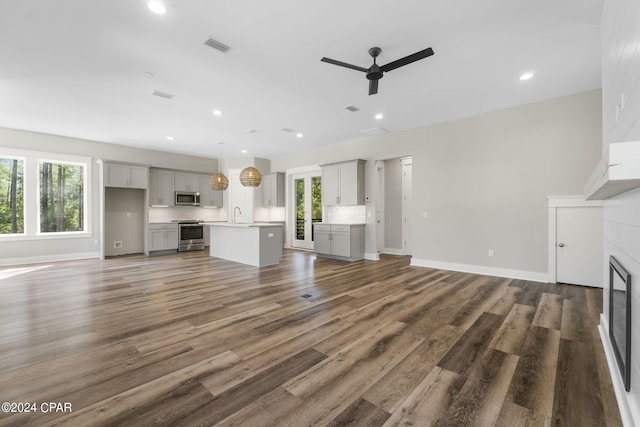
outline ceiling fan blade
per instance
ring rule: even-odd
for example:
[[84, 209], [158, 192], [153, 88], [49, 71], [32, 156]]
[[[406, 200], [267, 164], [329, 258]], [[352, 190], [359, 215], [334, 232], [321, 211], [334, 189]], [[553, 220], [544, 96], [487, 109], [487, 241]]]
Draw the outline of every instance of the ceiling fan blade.
[[369, 95], [377, 94], [378, 90], [378, 81], [380, 80], [375, 79], [373, 80], [369, 80]]
[[320, 61], [324, 62], [344, 67], [363, 72], [367, 72], [368, 70], [369, 69], [365, 68], [354, 65], [339, 61], [324, 57]]
[[379, 67], [382, 72], [387, 72], [395, 69], [409, 64], [418, 60], [423, 59], [430, 56], [434, 54], [432, 48], [428, 48], [384, 65]]

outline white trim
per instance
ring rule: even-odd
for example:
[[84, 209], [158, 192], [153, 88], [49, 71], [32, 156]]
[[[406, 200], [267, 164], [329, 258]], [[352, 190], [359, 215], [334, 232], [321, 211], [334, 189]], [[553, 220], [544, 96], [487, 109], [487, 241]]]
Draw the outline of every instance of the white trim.
[[548, 196], [548, 273], [546, 281], [550, 283], [556, 283], [557, 279], [557, 267], [556, 263], [557, 251], [556, 243], [557, 223], [557, 208], [570, 207], [604, 207], [604, 202], [600, 200], [585, 200], [585, 196]]
[[318, 165], [309, 165], [307, 166], [298, 167], [286, 169], [285, 172], [288, 175], [313, 172], [321, 171], [321, 167]]
[[377, 261], [380, 259], [378, 253], [365, 253], [364, 255], [364, 259], [373, 261]]
[[604, 202], [601, 200], [585, 200], [585, 196], [548, 196], [548, 208], [567, 207], [583, 207], [604, 206]]
[[640, 410], [632, 394], [625, 391], [621, 376], [620, 377], [618, 367], [608, 335], [608, 325], [605, 318], [604, 313], [601, 313], [598, 328], [606, 359], [619, 410], [623, 425], [631, 427], [636, 425], [640, 425]]
[[397, 255], [404, 255], [404, 253], [403, 249], [393, 248], [388, 248], [384, 247], [382, 253], [386, 254]]
[[68, 261], [86, 259], [97, 258], [101, 257], [98, 251], [92, 252], [70, 253], [54, 255], [33, 256], [14, 258], [6, 258], [0, 259], [0, 265], [4, 266], [11, 265], [17, 265], [41, 263]]
[[547, 282], [548, 275], [546, 273], [517, 270], [505, 269], [493, 267], [446, 262], [442, 261], [420, 259], [413, 257], [411, 260], [411, 266], [434, 268], [469, 273], [525, 280], [540, 282]]

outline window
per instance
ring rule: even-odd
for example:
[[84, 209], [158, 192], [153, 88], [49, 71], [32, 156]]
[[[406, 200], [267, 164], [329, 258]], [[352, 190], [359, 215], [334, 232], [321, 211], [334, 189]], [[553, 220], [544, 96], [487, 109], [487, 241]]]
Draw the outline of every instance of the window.
[[19, 158], [0, 157], [0, 234], [20, 234], [24, 233], [24, 160]]
[[0, 147], [0, 241], [87, 237], [91, 232], [91, 215], [89, 202], [91, 198], [89, 181], [92, 175], [91, 158], [65, 154], [58, 154]]
[[84, 231], [84, 194], [85, 180], [84, 167], [80, 164], [46, 161], [39, 161], [39, 198], [40, 204], [39, 229], [41, 233]]

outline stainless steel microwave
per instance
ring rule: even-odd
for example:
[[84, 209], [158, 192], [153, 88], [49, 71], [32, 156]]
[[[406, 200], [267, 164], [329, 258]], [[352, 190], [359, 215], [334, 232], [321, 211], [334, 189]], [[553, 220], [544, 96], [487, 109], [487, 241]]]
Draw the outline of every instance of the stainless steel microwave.
[[192, 192], [176, 191], [175, 194], [175, 205], [178, 206], [182, 205], [187, 206], [200, 206], [200, 193], [196, 192]]

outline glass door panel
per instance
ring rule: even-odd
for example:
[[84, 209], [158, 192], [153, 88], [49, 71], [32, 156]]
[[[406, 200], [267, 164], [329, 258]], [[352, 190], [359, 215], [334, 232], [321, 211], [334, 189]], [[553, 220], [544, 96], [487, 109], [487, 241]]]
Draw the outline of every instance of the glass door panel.
[[317, 223], [322, 221], [322, 189], [320, 171], [311, 173], [297, 174], [293, 176], [293, 188], [294, 192], [293, 196], [294, 204], [293, 220], [294, 226], [292, 244], [293, 247], [308, 249], [314, 249], [314, 235], [313, 224]]

